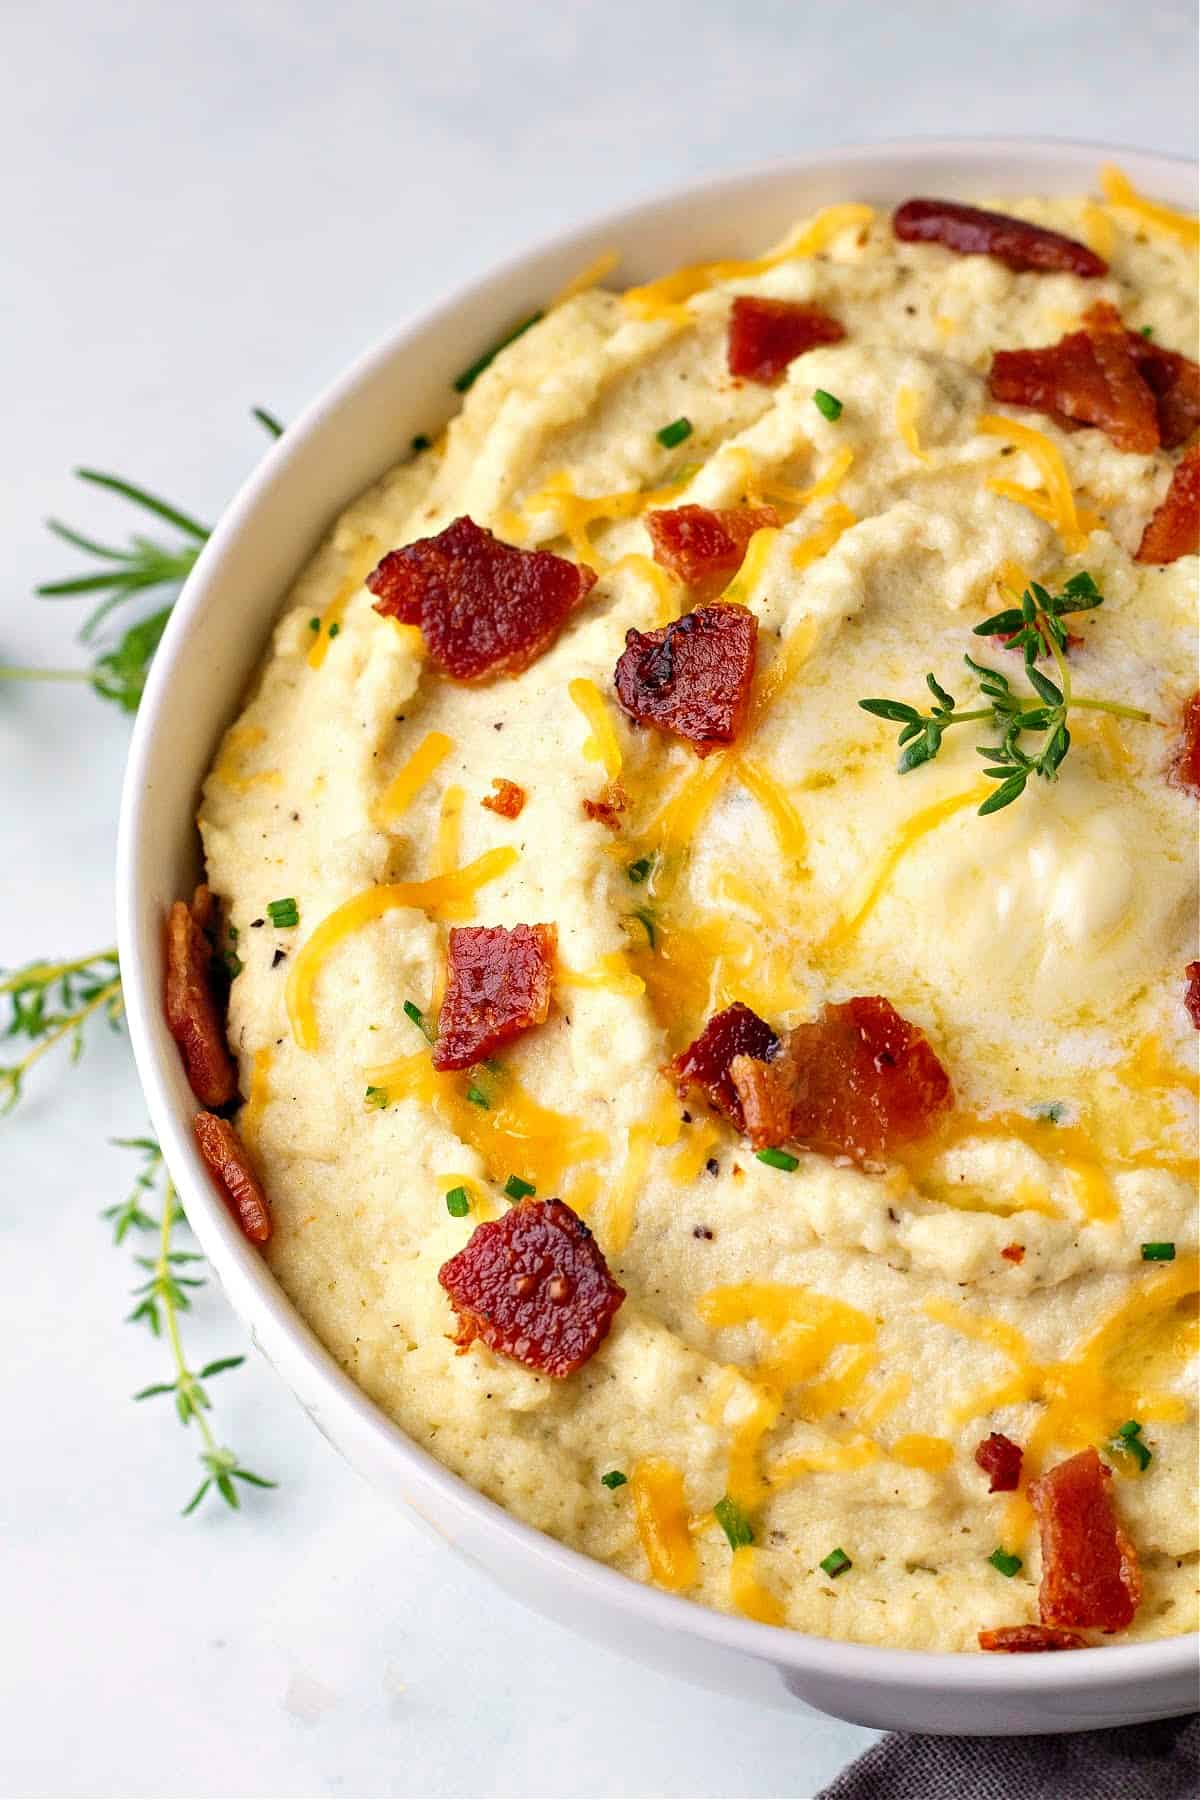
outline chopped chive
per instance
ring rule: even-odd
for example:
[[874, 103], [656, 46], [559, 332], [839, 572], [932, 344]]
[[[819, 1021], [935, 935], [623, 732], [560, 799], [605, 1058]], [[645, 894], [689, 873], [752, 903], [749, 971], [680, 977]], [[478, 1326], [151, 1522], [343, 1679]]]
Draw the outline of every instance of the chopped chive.
[[814, 403], [826, 419], [833, 422], [839, 419], [843, 411], [843, 403], [837, 398], [825, 390], [817, 389], [812, 396]]
[[1038, 1120], [1056, 1125], [1060, 1123], [1065, 1113], [1065, 1108], [1062, 1102], [1054, 1101], [1035, 1105], [1033, 1109], [1033, 1116]]
[[472, 1104], [486, 1110], [490, 1108], [490, 1103], [486, 1094], [478, 1087], [473, 1084], [466, 1089], [466, 1099]]
[[637, 919], [645, 931], [650, 949], [655, 949], [657, 938], [657, 930], [655, 917], [649, 908], [637, 908], [631, 916]]
[[403, 1004], [403, 1011], [410, 1020], [421, 1032], [431, 1045], [435, 1040], [435, 1033], [426, 1021], [423, 1012], [411, 1000], [406, 1000]]
[[1016, 1575], [1023, 1565], [1020, 1557], [1006, 1551], [1001, 1547], [997, 1547], [990, 1555], [987, 1560], [996, 1570], [1007, 1578], [1011, 1578]]
[[1141, 1256], [1143, 1261], [1159, 1261], [1167, 1262], [1175, 1260], [1175, 1243], [1168, 1241], [1143, 1243], [1141, 1247]]
[[243, 971], [244, 963], [233, 949], [228, 949], [222, 953], [221, 959], [230, 981], [234, 980]]
[[758, 1160], [767, 1165], [786, 1172], [793, 1172], [799, 1167], [799, 1159], [793, 1155], [779, 1148], [766, 1148], [755, 1153]]
[[433, 440], [425, 434], [415, 434], [411, 440], [411, 449], [414, 454], [418, 454], [430, 448]]
[[1149, 340], [1154, 337], [1154, 327], [1151, 325], [1144, 325], [1140, 330], [1140, 335]]
[[1118, 1429], [1115, 1435], [1120, 1438], [1132, 1438], [1140, 1435], [1142, 1428], [1141, 1422], [1136, 1420], [1129, 1420]]
[[330, 624], [328, 631], [328, 635], [331, 640], [339, 635], [341, 628], [340, 624], [336, 620]]
[[610, 1490], [614, 1490], [626, 1484], [628, 1479], [624, 1472], [617, 1470], [612, 1470], [605, 1473], [601, 1478], [601, 1483]]
[[368, 1085], [365, 1094], [365, 1102], [368, 1107], [381, 1110], [386, 1109], [389, 1102], [389, 1093], [385, 1087]]
[[654, 866], [655, 858], [651, 856], [644, 856], [627, 866], [626, 872], [629, 880], [636, 885], [644, 883]]
[[312, 616], [309, 621], [309, 629], [315, 632], [319, 632], [320, 628], [320, 620], [319, 616]]
[[517, 1201], [536, 1194], [536, 1186], [514, 1174], [508, 1177], [504, 1187], [504, 1193], [510, 1200]]
[[297, 902], [293, 896], [269, 902], [266, 909], [273, 925], [277, 928], [295, 927], [299, 922], [299, 914]]
[[851, 1560], [841, 1548], [837, 1547], [828, 1554], [819, 1564], [820, 1568], [831, 1578], [835, 1578], [853, 1566]]
[[446, 1192], [445, 1200], [448, 1213], [453, 1217], [459, 1218], [467, 1216], [470, 1211], [470, 1200], [467, 1190], [460, 1185]]
[[734, 1550], [751, 1545], [754, 1541], [754, 1533], [743, 1509], [727, 1495], [714, 1505], [713, 1514], [725, 1534], [730, 1546]]
[[672, 449], [686, 440], [693, 433], [693, 425], [684, 415], [655, 432], [657, 440], [664, 448]]
[[467, 392], [481, 374], [486, 370], [499, 354], [531, 327], [542, 319], [544, 313], [539, 309], [518, 324], [505, 336], [495, 343], [453, 381], [453, 387], [459, 394]]
[[1119, 1428], [1106, 1447], [1109, 1451], [1118, 1455], [1132, 1456], [1137, 1462], [1140, 1471], [1144, 1471], [1152, 1459], [1152, 1454], [1140, 1437], [1142, 1426], [1139, 1421], [1130, 1420]]

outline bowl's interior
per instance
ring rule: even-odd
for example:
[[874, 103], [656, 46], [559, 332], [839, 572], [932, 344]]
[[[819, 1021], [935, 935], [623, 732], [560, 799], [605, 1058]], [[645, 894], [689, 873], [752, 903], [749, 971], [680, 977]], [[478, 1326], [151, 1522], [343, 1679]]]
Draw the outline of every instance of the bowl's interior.
[[[843, 199], [891, 204], [922, 191], [964, 198], [1094, 190], [1098, 166], [1114, 153], [1086, 145], [930, 141], [843, 151], [710, 184], [602, 218], [514, 261], [397, 332], [353, 367], [289, 429], [225, 514], [176, 607], [137, 719], [123, 799], [118, 876], [119, 934], [130, 1032], [153, 1119], [189, 1216], [235, 1305], [260, 1337], [291, 1341], [334, 1411], [350, 1404], [368, 1408], [290, 1310], [258, 1254], [241, 1239], [199, 1164], [188, 1127], [194, 1105], [162, 1016], [162, 920], [167, 907], [198, 875], [195, 801], [218, 738], [233, 717], [288, 586], [343, 506], [403, 455], [414, 433], [436, 431], [456, 407], [452, 378], [486, 346], [607, 249], [621, 253], [612, 281], [622, 286], [689, 262], [759, 251], [808, 210]], [[1183, 207], [1194, 206], [1195, 168], [1161, 158], [1120, 151], [1115, 157], [1140, 189]], [[979, 1678], [1015, 1684], [1014, 1659], [998, 1658]], [[791, 1635], [720, 1619], [711, 1627], [774, 1636]], [[490, 1504], [463, 1490], [478, 1510]], [[397, 1449], [417, 1454], [394, 1432]], [[1133, 1653], [1106, 1650], [1104, 1661]]]

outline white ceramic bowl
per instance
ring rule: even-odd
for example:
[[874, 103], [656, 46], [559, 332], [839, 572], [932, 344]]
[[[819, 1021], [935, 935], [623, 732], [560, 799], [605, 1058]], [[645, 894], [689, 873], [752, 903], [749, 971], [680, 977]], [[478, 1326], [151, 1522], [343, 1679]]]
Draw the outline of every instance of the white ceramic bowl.
[[[575, 229], [515, 259], [395, 331], [327, 390], [273, 448], [222, 518], [174, 610], [137, 718], [124, 789], [118, 856], [118, 927], [129, 1029], [151, 1116], [194, 1229], [236, 1311], [323, 1434], [383, 1492], [412, 1509], [514, 1595], [602, 1643], [727, 1692], [816, 1708], [870, 1726], [954, 1733], [1034, 1733], [1113, 1725], [1182, 1713], [1196, 1705], [1195, 1638], [1042, 1657], [954, 1655], [873, 1648], [807, 1636], [718, 1613], [634, 1582], [516, 1521], [418, 1448], [348, 1379], [282, 1295], [260, 1255], [241, 1237], [198, 1159], [189, 1124], [195, 1106], [162, 1016], [164, 910], [197, 878], [199, 845], [193, 822], [199, 785], [264, 646], [283, 595], [341, 509], [402, 456], [413, 433], [435, 430], [455, 409], [451, 377], [517, 317], [525, 316], [604, 250], [616, 247], [623, 257], [613, 280], [623, 285], [705, 258], [756, 254], [809, 209], [842, 199], [894, 204], [916, 193], [954, 196], [1087, 191], [1110, 150], [1055, 141], [907, 141], [836, 151], [682, 189]], [[1120, 151], [1119, 160], [1139, 189], [1185, 208], [1194, 204], [1194, 169], [1159, 157]]]

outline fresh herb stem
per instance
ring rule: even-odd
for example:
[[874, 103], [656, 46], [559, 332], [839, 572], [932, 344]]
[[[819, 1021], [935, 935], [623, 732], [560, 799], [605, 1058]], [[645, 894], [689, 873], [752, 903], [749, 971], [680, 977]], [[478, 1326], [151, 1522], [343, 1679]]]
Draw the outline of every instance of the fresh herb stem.
[[0, 665], [0, 679], [27, 681], [76, 681], [91, 682], [93, 678], [92, 671], [87, 669], [72, 670], [23, 667], [7, 665]]
[[71, 1062], [82, 1053], [86, 1021], [103, 1010], [115, 1029], [124, 1011], [120, 971], [115, 947], [83, 957], [57, 963], [35, 962], [0, 979], [0, 999], [8, 998], [11, 1009], [4, 1036], [26, 1040], [31, 1046], [19, 1062], [0, 1068], [0, 1114], [10, 1112], [21, 1098], [25, 1077], [41, 1057], [64, 1040], [69, 1040]]

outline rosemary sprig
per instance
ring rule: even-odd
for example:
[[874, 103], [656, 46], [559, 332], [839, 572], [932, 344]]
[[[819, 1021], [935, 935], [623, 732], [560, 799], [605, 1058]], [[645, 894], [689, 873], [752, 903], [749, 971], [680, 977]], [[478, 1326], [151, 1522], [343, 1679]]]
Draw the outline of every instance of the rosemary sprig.
[[85, 1026], [92, 1015], [103, 1014], [117, 1030], [124, 1010], [117, 950], [108, 949], [75, 960], [52, 963], [38, 960], [0, 978], [0, 1002], [8, 1002], [2, 1037], [26, 1041], [30, 1046], [19, 1062], [0, 1067], [0, 1116], [11, 1111], [21, 1098], [25, 1077], [36, 1062], [54, 1046], [65, 1041], [70, 1062], [76, 1062], [83, 1051]]
[[[190, 1292], [206, 1284], [194, 1268], [205, 1261], [201, 1253], [174, 1247], [174, 1229], [185, 1220], [172, 1183], [166, 1174], [159, 1145], [152, 1139], [114, 1140], [142, 1152], [142, 1165], [131, 1196], [122, 1206], [106, 1209], [104, 1217], [114, 1222], [114, 1241], [119, 1244], [129, 1229], [158, 1232], [157, 1254], [134, 1259], [149, 1275], [134, 1291], [137, 1304], [128, 1319], [142, 1323], [169, 1347], [174, 1378], [149, 1384], [133, 1396], [136, 1402], [171, 1394], [180, 1424], [195, 1425], [203, 1442], [199, 1460], [206, 1475], [182, 1511], [184, 1517], [194, 1513], [211, 1490], [235, 1511], [240, 1503], [235, 1481], [266, 1490], [278, 1485], [244, 1467], [235, 1452], [219, 1443], [206, 1416], [212, 1405], [203, 1383], [242, 1365], [244, 1355], [221, 1357], [194, 1371], [189, 1365], [183, 1348], [179, 1317], [191, 1309]], [[161, 1182], [161, 1205], [158, 1221], [147, 1215], [140, 1201]]]
[[[1011, 647], [1021, 649], [1032, 693], [1015, 693], [1006, 675], [965, 655], [963, 660], [978, 680], [985, 706], [959, 711], [955, 699], [930, 672], [925, 678], [934, 702], [927, 714], [904, 702], [880, 698], [859, 700], [862, 710], [900, 725], [898, 772], [904, 774], [937, 757], [947, 729], [973, 721], [989, 720], [1001, 734], [1000, 742], [976, 747], [985, 764], [984, 775], [1000, 784], [977, 809], [981, 817], [999, 811], [1021, 798], [1032, 776], [1054, 782], [1072, 743], [1067, 721], [1072, 708], [1103, 711], [1120, 718], [1149, 722], [1151, 714], [1118, 702], [1075, 694], [1067, 658], [1068, 633], [1063, 617], [1102, 605], [1103, 596], [1087, 571], [1068, 579], [1061, 593], [1053, 597], [1038, 583], [1030, 583], [1017, 607], [1004, 610], [974, 627], [975, 635], [1006, 639]], [[1037, 668], [1037, 658], [1048, 647], [1056, 665], [1057, 682]], [[1020, 742], [1024, 735], [1041, 738], [1036, 747]]]

